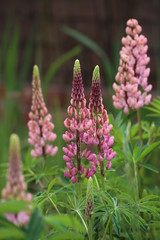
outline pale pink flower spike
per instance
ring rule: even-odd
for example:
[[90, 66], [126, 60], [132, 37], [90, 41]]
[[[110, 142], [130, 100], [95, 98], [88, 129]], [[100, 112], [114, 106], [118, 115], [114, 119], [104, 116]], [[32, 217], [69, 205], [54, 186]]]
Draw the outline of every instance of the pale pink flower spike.
[[44, 156], [45, 157], [48, 155], [53, 156], [57, 153], [58, 149], [56, 145], [55, 147], [51, 144], [56, 138], [57, 137], [55, 133], [53, 133], [54, 128], [54, 124], [52, 122], [52, 117], [50, 113], [49, 113], [44, 101], [42, 92], [40, 79], [39, 75], [39, 71], [37, 66], [34, 66], [33, 72], [32, 89], [32, 103], [31, 110], [29, 114], [30, 121], [28, 122], [29, 134], [29, 138], [28, 140], [29, 144], [33, 146], [33, 148], [31, 151], [31, 156], [34, 157]]
[[127, 22], [126, 32], [127, 36], [122, 38], [122, 42], [123, 46], [120, 52], [120, 65], [118, 69], [118, 72], [115, 78], [117, 82], [113, 84], [113, 88], [115, 91], [115, 95], [113, 95], [113, 104], [115, 108], [119, 109], [123, 109], [125, 114], [129, 113], [129, 109], [138, 109], [144, 106], [149, 104], [151, 100], [152, 95], [148, 93], [153, 89], [151, 84], [148, 85], [148, 79], [150, 72], [150, 68], [147, 68], [147, 64], [150, 62], [150, 58], [147, 55], [148, 46], [147, 43], [147, 38], [141, 34], [142, 29], [137, 20], [135, 19], [129, 19]]
[[[7, 182], [6, 186], [2, 191], [2, 201], [10, 200], [12, 199], [19, 200], [23, 200], [29, 203], [32, 199], [32, 194], [30, 193], [26, 193], [26, 185], [23, 174], [21, 168], [21, 167], [20, 144], [18, 136], [16, 134], [12, 134], [10, 138], [10, 142], [9, 161], [9, 166], [7, 178]], [[23, 225], [27, 224], [30, 218], [30, 212], [22, 211], [16, 214], [14, 213], [6, 213], [5, 215], [8, 221], [9, 221], [16, 225]]]

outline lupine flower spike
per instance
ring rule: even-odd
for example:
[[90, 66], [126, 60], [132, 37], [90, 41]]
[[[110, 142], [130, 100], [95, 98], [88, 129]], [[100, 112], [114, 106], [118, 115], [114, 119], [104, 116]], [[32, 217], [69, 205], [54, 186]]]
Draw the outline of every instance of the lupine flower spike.
[[[9, 166], [7, 178], [7, 182], [6, 186], [2, 191], [2, 201], [14, 199], [17, 200], [24, 200], [28, 202], [32, 201], [32, 194], [30, 193], [26, 193], [26, 183], [25, 183], [21, 168], [20, 146], [20, 144], [19, 139], [16, 134], [12, 134], [10, 138], [9, 160]], [[10, 213], [6, 213], [6, 216], [7, 220], [15, 224], [16, 225], [24, 225], [28, 223], [30, 216], [29, 212], [22, 211], [17, 214]]]
[[93, 214], [94, 207], [94, 203], [93, 188], [93, 181], [91, 177], [88, 179], [87, 191], [86, 196], [86, 208], [85, 213], [87, 217], [87, 218], [91, 218]]
[[44, 158], [48, 155], [53, 156], [55, 155], [58, 149], [58, 147], [57, 146], [53, 147], [52, 142], [56, 139], [56, 135], [57, 134], [53, 133], [54, 128], [54, 124], [51, 122], [52, 118], [51, 114], [49, 113], [44, 101], [42, 92], [40, 79], [39, 74], [39, 70], [37, 66], [34, 66], [33, 72], [32, 89], [32, 103], [31, 110], [29, 114], [30, 121], [28, 122], [29, 132], [29, 137], [28, 142], [34, 147], [31, 151], [31, 155], [32, 157], [36, 157], [43, 156]]
[[151, 100], [151, 94], [149, 94], [152, 88], [151, 84], [148, 85], [148, 77], [150, 73], [150, 68], [147, 68], [147, 64], [150, 62], [150, 58], [147, 55], [148, 46], [147, 43], [147, 38], [141, 34], [142, 28], [138, 23], [137, 19], [129, 19], [127, 22], [126, 32], [127, 36], [122, 38], [122, 42], [123, 46], [120, 52], [120, 65], [118, 69], [118, 72], [115, 78], [117, 82], [113, 84], [113, 88], [115, 91], [115, 95], [113, 95], [113, 103], [115, 108], [119, 109], [123, 109], [125, 114], [129, 113], [129, 109], [138, 109], [144, 106], [149, 104]]
[[[68, 143], [67, 147], [63, 147], [64, 154], [63, 158], [69, 171], [65, 170], [64, 173], [67, 178], [71, 178], [71, 180], [74, 184], [78, 180], [79, 183], [83, 174], [87, 178], [91, 177], [95, 173], [98, 162], [96, 159], [96, 155], [86, 148], [82, 152], [82, 145], [84, 142], [84, 134], [88, 131], [91, 126], [92, 122], [89, 118], [89, 110], [86, 106], [86, 102], [82, 80], [80, 64], [79, 60], [76, 60], [74, 65], [73, 74], [73, 85], [71, 97], [71, 104], [68, 108], [68, 114], [69, 118], [64, 121], [64, 124], [67, 130], [63, 136], [64, 141]], [[91, 167], [84, 167], [84, 159], [91, 163]], [[82, 162], [82, 157], [83, 159], [83, 165]]]
[[88, 132], [88, 137], [94, 146], [98, 146], [98, 160], [100, 164], [101, 175], [104, 177], [104, 159], [106, 159], [107, 160], [106, 169], [110, 169], [111, 167], [111, 160], [115, 157], [116, 153], [115, 151], [114, 153], [111, 147], [114, 142], [114, 137], [109, 135], [111, 130], [112, 130], [112, 126], [109, 122], [107, 111], [104, 108], [101, 91], [101, 83], [99, 70], [99, 66], [96, 66], [93, 72], [92, 83], [91, 92], [89, 102], [89, 107], [91, 115], [92, 122], [92, 126]]

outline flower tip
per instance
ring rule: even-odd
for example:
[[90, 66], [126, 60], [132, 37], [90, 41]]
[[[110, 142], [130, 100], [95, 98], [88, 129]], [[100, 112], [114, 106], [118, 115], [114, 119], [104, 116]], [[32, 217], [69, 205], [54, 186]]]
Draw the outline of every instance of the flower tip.
[[98, 82], [100, 79], [100, 74], [99, 67], [100, 66], [96, 65], [93, 72], [93, 79], [92, 77], [93, 81]]
[[11, 153], [16, 152], [16, 153], [20, 152], [20, 142], [19, 138], [17, 134], [12, 134], [10, 137], [10, 152], [13, 152]]
[[79, 73], [80, 71], [80, 61], [77, 59], [76, 58], [74, 65], [74, 73]]
[[37, 65], [35, 65], [33, 69], [33, 77], [39, 77], [39, 69]]

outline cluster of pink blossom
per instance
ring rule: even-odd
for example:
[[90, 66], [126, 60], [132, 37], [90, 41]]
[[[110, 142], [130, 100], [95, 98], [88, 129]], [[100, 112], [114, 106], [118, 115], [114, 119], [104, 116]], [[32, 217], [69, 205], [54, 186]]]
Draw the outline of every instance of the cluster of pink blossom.
[[[81, 71], [79, 60], [76, 60], [74, 65], [73, 76], [73, 85], [71, 97], [71, 104], [68, 108], [68, 116], [71, 118], [67, 118], [64, 122], [64, 124], [67, 130], [63, 136], [64, 141], [68, 143], [66, 147], [63, 147], [64, 154], [63, 158], [69, 171], [65, 170], [64, 173], [67, 178], [71, 178], [71, 180], [74, 184], [78, 179], [78, 183], [79, 182], [83, 173], [86, 178], [92, 177], [95, 172], [98, 162], [96, 158], [96, 154], [92, 153], [87, 147], [82, 152], [81, 145], [84, 141], [84, 135], [90, 128], [92, 124], [92, 120], [89, 119], [90, 113], [89, 109], [86, 106], [86, 102], [82, 80]], [[81, 159], [83, 158], [87, 159], [91, 166], [85, 169], [83, 165]]]
[[137, 20], [135, 19], [129, 19], [127, 22], [126, 32], [127, 36], [122, 38], [122, 42], [123, 46], [120, 52], [120, 65], [118, 69], [118, 72], [115, 78], [118, 84], [114, 83], [113, 88], [115, 91], [115, 95], [113, 95], [113, 103], [116, 109], [124, 109], [124, 113], [126, 114], [129, 112], [129, 108], [134, 109], [138, 109], [148, 104], [151, 100], [151, 94], [147, 94], [152, 90], [152, 85], [148, 85], [148, 77], [150, 73], [150, 68], [145, 67], [149, 63], [150, 59], [147, 55], [148, 46], [147, 45], [147, 38], [141, 34], [142, 29]]
[[41, 87], [41, 84], [39, 75], [39, 71], [37, 66], [34, 66], [33, 74], [32, 89], [32, 102], [31, 111], [29, 114], [30, 121], [28, 122], [29, 132], [29, 136], [28, 143], [35, 147], [31, 151], [31, 156], [34, 157], [50, 155], [53, 156], [55, 155], [58, 149], [56, 145], [54, 148], [51, 144], [48, 144], [48, 142], [53, 142], [56, 138], [56, 134], [52, 132], [54, 128], [54, 124], [51, 121], [52, 117], [51, 114], [49, 114], [43, 98]]
[[98, 160], [100, 164], [101, 172], [101, 173], [104, 177], [104, 167], [103, 160], [105, 159], [109, 160], [108, 161], [106, 165], [106, 168], [109, 169], [111, 168], [111, 160], [115, 157], [116, 153], [115, 151], [114, 153], [111, 147], [113, 145], [114, 141], [114, 137], [109, 135], [111, 130], [112, 130], [112, 126], [109, 122], [107, 111], [104, 108], [101, 91], [101, 83], [99, 70], [99, 66], [96, 66], [93, 72], [92, 84], [90, 97], [89, 102], [89, 107], [91, 114], [92, 125], [87, 134], [86, 133], [86, 137], [85, 142], [86, 140], [88, 141], [89, 140], [92, 145], [97, 146], [98, 146]]
[[[75, 61], [73, 76], [73, 85], [71, 99], [71, 104], [68, 108], [68, 114], [70, 118], [66, 118], [64, 124], [67, 130], [63, 136], [64, 141], [68, 143], [67, 147], [63, 147], [64, 156], [63, 157], [64, 160], [68, 169], [64, 173], [67, 178], [71, 178], [71, 180], [74, 184], [76, 182], [78, 177], [78, 183], [80, 180], [83, 173], [86, 178], [92, 177], [96, 172], [97, 167], [100, 162], [101, 174], [104, 175], [104, 169], [103, 160], [104, 158], [108, 160], [106, 167], [109, 170], [111, 166], [111, 160], [115, 157], [116, 153], [112, 150], [111, 146], [114, 141], [114, 137], [110, 136], [110, 132], [113, 126], [109, 123], [107, 112], [102, 104], [101, 87], [99, 69], [98, 65], [95, 68], [93, 74], [92, 85], [89, 106], [89, 110], [86, 106], [86, 100], [84, 95], [84, 91], [81, 74], [80, 64], [78, 60]], [[90, 163], [90, 167], [85, 168], [82, 164], [82, 159], [86, 159]], [[98, 147], [98, 156], [91, 151], [92, 146]], [[82, 143], [86, 147], [82, 150]]]
[[[10, 145], [9, 164], [9, 168], [7, 178], [7, 182], [6, 186], [2, 191], [2, 201], [14, 199], [17, 200], [24, 200], [28, 202], [32, 201], [32, 197], [31, 193], [26, 193], [26, 184], [24, 180], [24, 177], [22, 173], [21, 167], [20, 146], [19, 139], [17, 135], [16, 134], [12, 134], [10, 138]], [[25, 211], [21, 211], [17, 214], [11, 213], [6, 213], [6, 216], [7, 220], [15, 224], [16, 225], [23, 225], [27, 224], [30, 218], [30, 213]]]

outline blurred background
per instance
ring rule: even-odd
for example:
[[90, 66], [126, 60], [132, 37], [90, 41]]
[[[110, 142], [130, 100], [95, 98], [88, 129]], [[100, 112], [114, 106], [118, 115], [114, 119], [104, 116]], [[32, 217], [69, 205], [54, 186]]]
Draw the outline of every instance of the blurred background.
[[[60, 149], [63, 144], [61, 136], [63, 131], [63, 121], [65, 117], [66, 108], [69, 104], [72, 81], [72, 71], [75, 58], [80, 58], [86, 97], [89, 97], [89, 90], [91, 83], [91, 78], [93, 69], [96, 64], [100, 65], [102, 84], [102, 91], [106, 105], [105, 105], [109, 112], [114, 111], [111, 98], [112, 94], [112, 87], [119, 62], [119, 51], [121, 47], [121, 39], [125, 34], [126, 21], [130, 18], [136, 18], [139, 22], [143, 29], [142, 33], [148, 38], [149, 49], [148, 54], [151, 59], [150, 65], [151, 71], [149, 80], [153, 85], [153, 94], [156, 95], [160, 92], [160, 0], [137, 0], [133, 1], [125, 0], [61, 0], [57, 1], [53, 0], [17, 0], [13, 1], [9, 0], [1, 0], [0, 15], [0, 131], [1, 161], [6, 163], [7, 159], [8, 141], [9, 135], [13, 132], [17, 132], [22, 140], [22, 148], [28, 148], [27, 139], [27, 129], [28, 113], [30, 109], [31, 99], [31, 91], [32, 69], [34, 64], [38, 65], [40, 69], [43, 90], [47, 104], [53, 115], [53, 120], [56, 126], [55, 130], [58, 135], [57, 142]], [[59, 150], [59, 158], [62, 158], [62, 154]]]

